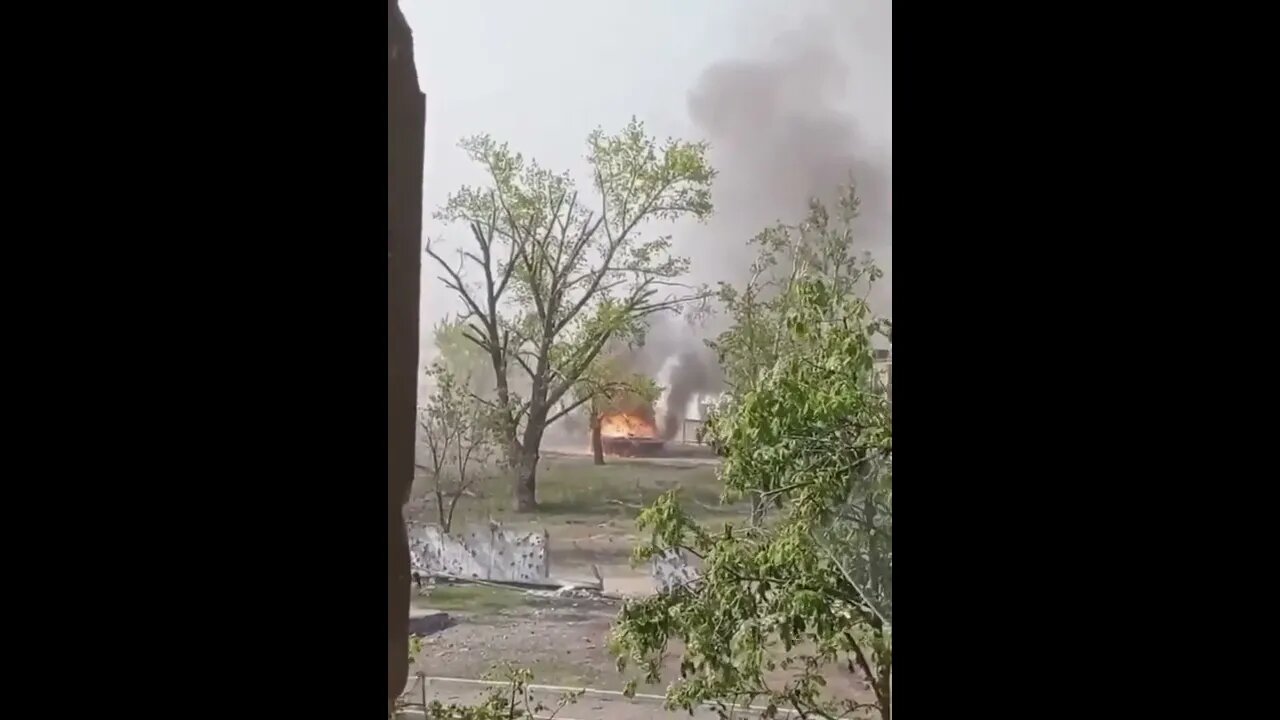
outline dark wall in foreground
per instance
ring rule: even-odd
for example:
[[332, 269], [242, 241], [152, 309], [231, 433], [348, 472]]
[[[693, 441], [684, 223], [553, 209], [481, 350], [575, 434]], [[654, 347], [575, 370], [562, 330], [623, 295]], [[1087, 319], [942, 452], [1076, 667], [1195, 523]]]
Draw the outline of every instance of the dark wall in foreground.
[[425, 99], [420, 90], [415, 68], [411, 30], [394, 0], [388, 1], [388, 403], [388, 709], [405, 686], [407, 675], [409, 591], [409, 557], [402, 512], [413, 477], [418, 351], [418, 324]]

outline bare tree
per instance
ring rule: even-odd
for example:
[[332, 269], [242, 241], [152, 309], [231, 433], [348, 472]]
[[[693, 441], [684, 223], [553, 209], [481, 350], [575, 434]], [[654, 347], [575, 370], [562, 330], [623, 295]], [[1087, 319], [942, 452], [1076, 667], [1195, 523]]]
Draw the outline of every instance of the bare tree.
[[439, 523], [444, 532], [450, 532], [457, 504], [476, 482], [494, 449], [489, 410], [466, 391], [467, 382], [458, 380], [451, 371], [436, 363], [427, 373], [435, 385], [421, 420], [423, 434], [429, 453], [431, 488], [436, 500]]
[[[650, 314], [679, 309], [689, 300], [707, 297], [677, 281], [687, 271], [688, 260], [670, 255], [670, 236], [645, 236], [649, 223], [689, 217], [704, 219], [711, 213], [710, 188], [715, 172], [706, 164], [706, 145], [670, 139], [659, 144], [634, 118], [619, 134], [609, 136], [597, 129], [588, 139], [588, 157], [595, 199], [591, 209], [567, 174], [554, 174], [484, 135], [464, 140], [460, 146], [488, 172], [488, 187], [458, 189], [436, 216], [446, 221], [467, 223], [471, 234], [471, 247], [462, 250], [456, 267], [428, 243], [427, 253], [445, 273], [440, 279], [461, 298], [466, 308], [467, 338], [488, 353], [496, 384], [495, 397], [488, 401], [496, 413], [500, 445], [514, 479], [514, 507], [518, 512], [536, 509], [536, 467], [545, 428], [592, 399], [593, 393], [571, 394], [611, 340], [640, 335]], [[527, 377], [527, 397], [520, 396], [510, 378], [517, 372]], [[480, 276], [474, 286], [463, 279], [468, 267]]]

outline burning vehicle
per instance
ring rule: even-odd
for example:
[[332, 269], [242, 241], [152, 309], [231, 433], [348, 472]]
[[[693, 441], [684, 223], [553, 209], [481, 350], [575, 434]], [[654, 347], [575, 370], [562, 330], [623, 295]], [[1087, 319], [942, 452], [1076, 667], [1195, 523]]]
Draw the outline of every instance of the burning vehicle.
[[605, 454], [624, 457], [639, 457], [659, 454], [665, 446], [665, 441], [660, 437], [651, 408], [637, 408], [627, 412], [605, 412], [599, 420], [599, 428], [601, 443]]
[[[720, 399], [724, 389], [722, 377], [715, 354], [704, 348], [667, 354], [659, 366], [657, 352], [648, 357], [646, 365], [634, 359], [624, 368], [643, 376], [653, 371], [652, 380], [657, 389], [656, 396], [626, 393], [602, 399], [591, 408], [591, 450], [599, 463], [605, 455], [625, 457], [701, 457], [709, 454], [697, 431], [706, 418], [708, 408]], [[667, 347], [675, 347], [686, 341], [683, 326], [661, 325]]]

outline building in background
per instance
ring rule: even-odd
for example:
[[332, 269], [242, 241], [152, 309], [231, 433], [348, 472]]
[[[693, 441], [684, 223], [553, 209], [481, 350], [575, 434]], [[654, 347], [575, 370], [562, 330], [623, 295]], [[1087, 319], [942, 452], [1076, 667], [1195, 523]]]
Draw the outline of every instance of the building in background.
[[880, 382], [884, 388], [889, 399], [892, 403], [892, 362], [891, 349], [876, 349], [874, 352], [874, 363]]

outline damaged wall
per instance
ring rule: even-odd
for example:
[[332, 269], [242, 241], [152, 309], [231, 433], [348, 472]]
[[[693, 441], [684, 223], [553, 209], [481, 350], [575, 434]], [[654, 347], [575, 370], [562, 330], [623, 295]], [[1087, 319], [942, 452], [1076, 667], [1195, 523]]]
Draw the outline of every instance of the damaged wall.
[[495, 524], [484, 526], [468, 526], [455, 533], [445, 534], [440, 528], [433, 526], [414, 526], [409, 533], [411, 563], [415, 569], [429, 573], [442, 573], [458, 577], [496, 581], [535, 583], [547, 582], [550, 574], [547, 532], [517, 532]]
[[651, 563], [651, 570], [656, 590], [661, 593], [665, 593], [694, 581], [698, 576], [696, 569], [691, 566], [686, 556], [676, 550], [668, 549], [653, 557]]

